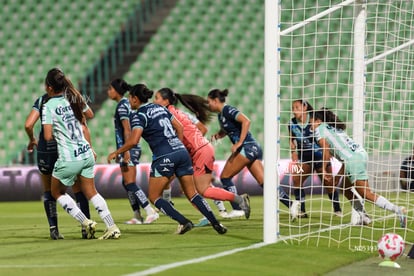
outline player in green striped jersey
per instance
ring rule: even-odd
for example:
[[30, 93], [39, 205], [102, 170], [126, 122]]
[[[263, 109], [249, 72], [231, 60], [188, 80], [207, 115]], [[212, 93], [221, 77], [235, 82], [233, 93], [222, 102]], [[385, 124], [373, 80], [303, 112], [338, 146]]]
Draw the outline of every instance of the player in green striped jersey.
[[44, 137], [47, 142], [54, 138], [58, 146], [58, 158], [55, 164], [52, 175], [52, 195], [65, 210], [67, 212], [84, 226], [88, 232], [88, 238], [94, 238], [96, 222], [86, 218], [85, 214], [79, 209], [74, 201], [66, 192], [67, 186], [72, 186], [78, 176], [82, 191], [88, 199], [91, 201], [101, 218], [106, 223], [107, 228], [104, 234], [100, 239], [110, 239], [119, 238], [121, 234], [119, 229], [114, 222], [105, 200], [96, 190], [94, 183], [94, 174], [95, 156], [90, 144], [85, 137], [90, 135], [87, 127], [83, 128], [82, 125], [86, 127], [86, 121], [82, 111], [85, 105], [85, 101], [79, 91], [76, 90], [71, 82], [60, 69], [54, 68], [48, 72], [45, 81], [45, 88], [50, 98], [43, 106], [42, 123], [44, 130]]
[[345, 133], [346, 125], [329, 109], [324, 108], [311, 114], [310, 123], [317, 141], [323, 150], [323, 173], [325, 176], [332, 177], [332, 174], [326, 174], [327, 166], [330, 162], [331, 156], [335, 157], [341, 162], [346, 175], [354, 186], [358, 193], [364, 198], [373, 203], [377, 206], [397, 214], [402, 228], [406, 227], [406, 211], [405, 207], [400, 207], [392, 203], [384, 197], [371, 191], [368, 182], [368, 174], [367, 169], [368, 155], [364, 148]]

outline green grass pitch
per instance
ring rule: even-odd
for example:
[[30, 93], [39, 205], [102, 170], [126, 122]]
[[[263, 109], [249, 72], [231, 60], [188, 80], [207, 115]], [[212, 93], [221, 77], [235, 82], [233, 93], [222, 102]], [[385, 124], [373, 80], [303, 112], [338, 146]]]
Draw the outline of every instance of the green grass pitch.
[[[100, 275], [122, 275], [141, 272], [178, 262], [184, 262], [240, 248], [245, 248], [262, 242], [263, 234], [263, 198], [258, 196], [251, 197], [252, 210], [251, 219], [220, 220], [228, 229], [228, 233], [220, 236], [210, 227], [196, 228], [184, 235], [174, 235], [177, 223], [162, 214], [159, 220], [150, 225], [126, 225], [122, 223], [131, 218], [132, 213], [127, 199], [113, 199], [107, 201], [112, 214], [122, 233], [120, 240], [80, 240], [80, 228], [77, 222], [58, 206], [60, 232], [65, 236], [65, 240], [50, 240], [42, 202], [0, 202], [1, 226], [0, 251], [0, 275]], [[379, 268], [377, 253], [368, 250], [355, 251], [349, 250], [348, 243], [332, 246], [308, 242], [282, 242], [246, 250], [196, 263], [191, 263], [155, 273], [159, 275], [322, 275], [328, 273], [335, 275], [335, 269], [355, 269], [347, 272], [356, 275], [375, 272], [378, 268], [382, 272], [390, 268]], [[196, 223], [201, 216], [185, 198], [173, 198], [176, 208]], [[405, 258], [400, 261], [402, 268], [398, 270], [399, 276], [414, 269], [414, 261]], [[92, 218], [98, 221], [97, 236], [103, 233], [104, 225], [91, 207]], [[281, 212], [280, 221], [286, 223], [288, 219], [287, 214]], [[365, 260], [362, 264], [347, 265]], [[209, 201], [214, 211], [213, 203]], [[328, 221], [330, 216], [326, 215]]]

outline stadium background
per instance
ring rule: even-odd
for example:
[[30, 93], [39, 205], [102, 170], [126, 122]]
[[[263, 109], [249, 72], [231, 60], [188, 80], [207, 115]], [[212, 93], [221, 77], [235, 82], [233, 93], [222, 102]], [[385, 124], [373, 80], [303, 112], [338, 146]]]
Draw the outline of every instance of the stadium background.
[[[27, 139], [24, 129], [24, 121], [36, 98], [44, 93], [44, 77], [49, 69], [60, 66], [85, 96], [95, 113], [95, 118], [89, 122], [94, 148], [98, 155], [97, 164], [105, 164], [107, 153], [115, 149], [112, 118], [116, 102], [107, 99], [106, 91], [110, 80], [116, 77], [123, 77], [130, 83], [145, 83], [153, 90], [168, 86], [178, 93], [191, 93], [205, 96], [211, 88], [228, 88], [230, 92], [228, 102], [236, 106], [252, 120], [251, 131], [263, 146], [264, 40], [264, 6], [261, 0], [162, 0], [92, 1], [9, 0], [4, 3], [1, 11], [0, 42], [2, 102], [0, 113], [1, 126], [0, 133], [0, 164], [3, 168], [0, 177], [1, 189], [13, 188], [10, 176], [18, 180], [22, 172], [21, 166], [29, 166], [29, 177], [34, 164], [36, 152], [30, 154], [26, 152]], [[336, 98], [350, 99], [344, 89], [344, 95], [326, 96], [327, 91], [314, 89], [312, 98], [324, 97], [329, 107], [336, 104]], [[228, 139], [223, 139], [216, 146], [216, 160], [225, 160], [230, 146]], [[151, 155], [146, 143], [142, 141], [143, 153], [141, 160], [144, 164], [151, 161]], [[410, 143], [398, 144], [384, 145], [384, 151], [393, 147], [411, 148]], [[290, 106], [285, 105], [282, 121], [286, 124], [290, 115]], [[214, 119], [209, 126], [209, 135], [218, 130], [218, 124]], [[19, 183], [23, 187], [38, 180], [27, 177]], [[281, 92], [284, 103], [289, 103], [292, 94]], [[281, 153], [281, 158], [288, 158], [289, 154], [284, 146]], [[287, 130], [284, 126], [281, 130], [281, 137], [287, 137]], [[242, 180], [248, 173], [244, 170], [238, 179]], [[307, 51], [302, 51], [303, 59], [307, 60]], [[36, 127], [37, 134], [40, 126], [39, 122]]]
[[[211, 88], [228, 88], [230, 92], [229, 101], [251, 117], [252, 131], [259, 141], [263, 142], [263, 24], [264, 10], [262, 1], [234, 1], [230, 0], [216, 1], [159, 0], [125, 1], [29, 1], [6, 1], [1, 11], [2, 25], [0, 35], [1, 60], [2, 106], [1, 115], [0, 158], [2, 165], [31, 164], [34, 158], [25, 152], [27, 138], [24, 129], [24, 121], [35, 99], [44, 92], [44, 77], [49, 69], [60, 66], [86, 97], [95, 113], [95, 118], [88, 123], [92, 133], [94, 147], [98, 155], [97, 163], [105, 163], [108, 152], [114, 148], [113, 125], [112, 117], [116, 103], [107, 99], [106, 89], [111, 79], [115, 77], [123, 77], [131, 84], [142, 82], [154, 90], [164, 87], [170, 87], [180, 93], [192, 93], [205, 96]], [[228, 149], [228, 142], [224, 141], [217, 148], [217, 160], [225, 159]], [[147, 162], [152, 160], [144, 142], [142, 161]], [[210, 126], [212, 133], [218, 127], [214, 119]]]
[[[35, 169], [36, 152], [31, 154], [26, 151], [27, 139], [24, 129], [24, 122], [36, 98], [44, 93], [44, 79], [48, 70], [59, 66], [80, 90], [96, 114], [89, 124], [94, 148], [98, 155], [97, 164], [105, 164], [107, 154], [115, 149], [112, 118], [116, 102], [107, 99], [107, 88], [110, 80], [116, 77], [124, 77], [130, 84], [145, 83], [153, 90], [168, 86], [178, 93], [191, 93], [205, 96], [213, 88], [228, 88], [230, 92], [228, 102], [238, 107], [252, 119], [252, 133], [263, 144], [263, 104], [264, 6], [262, 1], [250, 0], [213, 0], [205, 1], [183, 0], [167, 0], [87, 1], [11, 0], [4, 3], [1, 11], [0, 44], [2, 93], [0, 141], [1, 189], [3, 196], [0, 200], [37, 199], [41, 194], [40, 181]], [[228, 139], [223, 139], [216, 147], [216, 160], [225, 160], [230, 146]], [[142, 142], [143, 152], [141, 163], [151, 162], [151, 155], [146, 143]], [[9, 190], [24, 191], [24, 195], [16, 198], [7, 196]], [[218, 123], [213, 118], [208, 136], [218, 130]], [[248, 172], [244, 171], [238, 178], [243, 179]], [[39, 132], [40, 122], [35, 127], [35, 133]], [[113, 180], [117, 175], [108, 180]]]
[[[35, 99], [45, 91], [43, 85], [46, 72], [53, 67], [61, 67], [85, 95], [95, 113], [95, 118], [90, 123], [94, 146], [98, 154], [98, 163], [105, 163], [106, 154], [114, 148], [112, 116], [115, 103], [106, 99], [106, 91], [109, 81], [114, 77], [122, 76], [130, 83], [144, 82], [154, 89], [168, 86], [181, 93], [195, 93], [205, 96], [211, 88], [228, 88], [230, 92], [229, 103], [237, 106], [252, 119], [252, 132], [263, 145], [263, 34], [264, 9], [262, 0], [124, 0], [57, 1], [43, 0], [5, 0], [0, 11], [0, 79], [2, 86], [0, 113], [0, 171], [0, 201], [15, 200], [13, 196], [19, 192], [11, 181], [26, 176], [20, 184], [22, 198], [29, 199], [33, 194], [33, 181], [37, 181], [36, 177], [35, 156], [26, 152], [27, 137], [24, 132], [24, 121]], [[230, 145], [226, 139], [216, 146], [217, 160], [225, 160]], [[151, 156], [144, 143], [142, 162], [148, 162]], [[216, 130], [217, 124], [214, 120], [210, 126], [210, 134]], [[314, 97], [323, 96], [324, 91], [315, 91]], [[282, 152], [282, 158], [288, 158], [288, 153]], [[42, 195], [39, 188], [37, 199]]]

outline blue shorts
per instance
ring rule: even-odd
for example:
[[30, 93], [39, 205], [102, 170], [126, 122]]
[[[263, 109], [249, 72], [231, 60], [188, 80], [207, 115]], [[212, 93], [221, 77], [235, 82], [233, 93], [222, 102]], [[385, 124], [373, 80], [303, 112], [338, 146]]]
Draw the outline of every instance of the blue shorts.
[[123, 161], [119, 162], [120, 167], [133, 166], [135, 166], [139, 164], [139, 162], [141, 155], [141, 148], [133, 148], [129, 150], [130, 155], [130, 159], [128, 163], [124, 162]]
[[243, 144], [239, 149], [240, 154], [242, 155], [251, 161], [260, 160], [262, 160], [263, 156], [263, 153], [261, 148], [259, 144], [255, 143], [245, 143], [247, 144]]
[[[323, 164], [322, 160], [310, 160], [304, 159], [306, 160], [299, 160], [300, 163], [309, 165], [310, 167], [311, 165], [311, 170], [312, 172], [318, 169], [321, 169], [322, 168], [322, 164]], [[328, 165], [330, 165], [329, 163]]]
[[308, 149], [301, 151], [298, 152], [299, 162], [311, 166], [311, 171], [314, 171], [318, 169], [322, 168], [322, 164], [323, 159], [322, 152], [320, 151], [315, 151]]
[[88, 158], [83, 160], [77, 161], [71, 161], [73, 162], [58, 160], [56, 161], [52, 176], [60, 180], [63, 185], [67, 186], [72, 186], [74, 183], [78, 175], [80, 175], [86, 178], [94, 178], [94, 169], [95, 161], [92, 155]]
[[180, 150], [162, 156], [154, 160], [151, 165], [150, 177], [160, 177], [164, 176], [169, 178], [175, 175], [179, 177], [186, 175], [193, 175], [194, 171], [193, 170], [192, 161], [189, 154], [186, 150]]
[[43, 139], [39, 138], [38, 144], [37, 147], [37, 164], [39, 171], [43, 174], [47, 175], [51, 175], [53, 171], [55, 163], [58, 157], [58, 155], [57, 142], [54, 140], [50, 141], [46, 141]]
[[40, 172], [45, 175], [51, 175], [53, 171], [54, 167], [55, 164], [58, 157], [58, 151], [50, 152], [37, 151], [37, 165]]

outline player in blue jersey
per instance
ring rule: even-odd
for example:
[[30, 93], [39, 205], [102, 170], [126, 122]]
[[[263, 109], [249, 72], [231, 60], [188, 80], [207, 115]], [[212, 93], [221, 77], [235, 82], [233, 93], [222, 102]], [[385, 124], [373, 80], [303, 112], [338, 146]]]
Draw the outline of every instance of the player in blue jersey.
[[[200, 118], [204, 117], [208, 120], [210, 114], [206, 100], [198, 95], [184, 94], [179, 94], [174, 92], [169, 88], [163, 88], [156, 92], [154, 102], [158, 104], [166, 107], [183, 126], [183, 143], [190, 155], [192, 159], [194, 171], [194, 180], [197, 192], [201, 194], [203, 197], [215, 200], [223, 200], [237, 203], [243, 210], [247, 219], [250, 215], [250, 206], [248, 194], [245, 194], [240, 196], [221, 188], [213, 186], [211, 182], [215, 159], [214, 152], [214, 148], [208, 140], [204, 136], [197, 125], [188, 117], [188, 115], [176, 107], [177, 103], [180, 102], [190, 110], [197, 114]], [[207, 223], [207, 219], [203, 218], [204, 223], [197, 225], [199, 226]]]
[[405, 207], [400, 207], [392, 203], [384, 197], [372, 192], [368, 183], [368, 176], [367, 167], [368, 157], [367, 153], [363, 147], [357, 143], [345, 133], [346, 125], [333, 112], [325, 108], [311, 113], [310, 123], [316, 139], [321, 147], [323, 152], [323, 165], [322, 170], [324, 177], [331, 178], [332, 174], [327, 173], [329, 169], [328, 165], [332, 156], [341, 161], [343, 165], [341, 170], [362, 197], [373, 203], [377, 206], [397, 214], [402, 228], [406, 228], [406, 215], [407, 211]]
[[[208, 94], [207, 98], [210, 111], [218, 113], [218, 120], [220, 124], [220, 131], [212, 136], [212, 141], [228, 136], [232, 144], [230, 157], [227, 160], [221, 173], [220, 179], [225, 189], [237, 194], [237, 189], [231, 179], [237, 174], [246, 166], [258, 183], [260, 187], [263, 187], [264, 181], [264, 170], [262, 162], [262, 150], [260, 146], [249, 131], [250, 126], [250, 122], [249, 118], [235, 107], [225, 104], [225, 100], [228, 95], [228, 90], [213, 89]], [[231, 201], [232, 211], [226, 216], [229, 218], [244, 216], [244, 211], [236, 204]], [[291, 203], [286, 193], [281, 189], [279, 191], [280, 201], [289, 208]]]
[[[45, 88], [50, 98], [44, 105], [42, 111], [42, 122], [44, 133], [44, 137], [46, 141], [56, 140], [58, 149], [58, 158], [55, 164], [52, 175], [51, 189], [52, 195], [56, 200], [64, 209], [68, 213], [83, 225], [86, 229], [88, 234], [88, 238], [94, 238], [95, 231], [97, 223], [87, 218], [83, 212], [79, 209], [74, 201], [66, 192], [68, 186], [72, 186], [77, 178], [78, 178], [82, 191], [87, 199], [91, 201], [107, 228], [104, 234], [100, 239], [114, 239], [119, 238], [121, 234], [119, 229], [114, 222], [105, 200], [96, 190], [94, 183], [94, 175], [95, 155], [90, 144], [85, 137], [85, 131], [89, 134], [86, 124], [86, 120], [82, 111], [84, 107], [85, 103], [81, 94], [76, 90], [71, 82], [59, 68], [53, 68], [48, 73], [45, 80]], [[85, 124], [85, 130], [81, 127]]]
[[400, 169], [400, 185], [401, 189], [412, 192], [414, 191], [414, 145], [412, 149], [412, 154], [404, 159], [401, 164]]
[[[127, 224], [150, 224], [159, 218], [159, 214], [152, 208], [145, 194], [136, 182], [136, 167], [139, 163], [141, 152], [141, 148], [138, 143], [136, 146], [120, 155], [117, 159], [119, 163], [122, 175], [122, 184], [127, 192], [131, 207], [134, 213], [134, 217], [125, 223]], [[123, 146], [126, 139], [131, 135], [130, 118], [131, 108], [128, 99], [124, 95], [132, 87], [122, 79], [114, 79], [110, 85], [107, 92], [109, 98], [117, 102], [114, 116], [115, 138], [117, 149]], [[145, 210], [147, 217], [143, 219], [140, 213], [140, 205]]]
[[148, 103], [148, 100], [153, 96], [153, 91], [148, 89], [144, 84], [137, 84], [130, 89], [129, 96], [129, 101], [132, 109], [137, 109], [137, 113], [132, 113], [131, 121], [132, 133], [123, 146], [108, 155], [108, 163], [115, 159], [118, 155], [123, 153], [138, 144], [141, 137], [148, 143], [153, 155], [149, 183], [149, 199], [158, 209], [179, 223], [176, 234], [183, 234], [193, 228], [193, 223], [187, 218], [177, 211], [172, 204], [162, 198], [163, 191], [168, 185], [172, 178], [176, 176], [180, 182], [182, 190], [191, 203], [208, 219], [215, 230], [220, 234], [224, 234], [228, 231], [223, 225], [218, 222], [205, 199], [200, 196], [197, 192], [194, 183], [192, 162], [188, 152], [181, 141], [183, 138], [183, 128], [179, 121], [164, 107], [153, 103]]
[[[309, 121], [310, 116], [309, 113], [313, 111], [313, 107], [305, 100], [295, 100], [292, 104], [292, 109], [294, 116], [289, 124], [290, 144], [292, 162], [290, 165], [294, 188], [294, 192], [296, 200], [292, 205], [290, 209], [290, 213], [293, 220], [299, 217], [307, 217], [305, 206], [305, 195], [302, 187], [304, 182], [313, 172], [317, 173], [324, 185], [333, 204], [335, 214], [340, 217], [342, 216], [341, 209], [339, 203], [338, 193], [335, 188], [341, 180], [340, 174], [336, 177], [329, 178], [329, 183], [326, 179], [322, 179], [322, 150], [316, 141]], [[364, 210], [363, 204], [355, 194], [349, 189], [345, 189], [344, 194], [351, 204], [353, 209], [351, 222], [354, 224], [370, 224], [371, 220]], [[327, 167], [328, 173], [332, 175], [332, 167], [330, 162]]]
[[[49, 98], [48, 94], [44, 94], [36, 100], [25, 122], [25, 130], [29, 139], [27, 150], [31, 153], [36, 146], [37, 154], [37, 165], [40, 172], [41, 180], [43, 187], [43, 203], [48, 222], [49, 223], [50, 237], [54, 240], [63, 239], [63, 236], [59, 233], [58, 226], [58, 220], [56, 206], [56, 202], [51, 193], [51, 175], [58, 156], [57, 144], [55, 140], [49, 141], [45, 141], [43, 134], [43, 129], [41, 126], [38, 140], [35, 138], [33, 129], [36, 123], [42, 116], [42, 108]], [[76, 183], [72, 189], [78, 204], [87, 217], [90, 218], [89, 207], [88, 201], [81, 191], [78, 183]], [[84, 114], [87, 119], [91, 119], [94, 115], [92, 110], [85, 104]], [[84, 228], [82, 230], [82, 238], [86, 238], [87, 234]]]
[[[315, 171], [321, 179], [322, 171], [322, 150], [314, 139], [313, 133], [309, 121], [309, 112], [313, 111], [313, 107], [306, 101], [301, 99], [293, 101], [292, 106], [292, 111], [294, 115], [289, 124], [288, 127], [290, 135], [290, 146], [292, 163], [290, 167], [294, 169], [291, 172], [294, 188], [295, 201], [290, 208], [290, 213], [293, 220], [299, 217], [307, 218], [305, 203], [305, 193], [303, 188], [303, 184], [308, 177]], [[342, 217], [342, 211], [339, 202], [339, 196], [334, 184], [323, 181], [323, 183], [330, 199], [332, 200], [334, 212], [337, 216]], [[327, 168], [331, 174], [332, 172], [332, 168], [330, 164]], [[300, 211], [298, 210], [300, 204]]]

